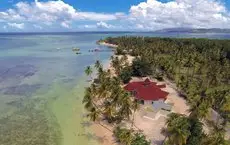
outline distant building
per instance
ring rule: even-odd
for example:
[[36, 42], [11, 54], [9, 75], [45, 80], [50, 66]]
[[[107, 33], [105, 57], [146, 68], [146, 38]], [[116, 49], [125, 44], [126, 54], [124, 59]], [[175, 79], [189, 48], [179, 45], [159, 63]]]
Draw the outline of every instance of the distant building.
[[[144, 81], [136, 82], [131, 82], [124, 87], [124, 89], [130, 92], [134, 97], [142, 102], [142, 104], [152, 104], [159, 108], [159, 104], [160, 105], [164, 108], [168, 108], [170, 107], [166, 105], [162, 105], [167, 98], [167, 96], [169, 93], [162, 90], [160, 89], [167, 87], [164, 85], [156, 85], [156, 83], [155, 82], [151, 82], [148, 78]], [[160, 102], [155, 102], [158, 101]]]

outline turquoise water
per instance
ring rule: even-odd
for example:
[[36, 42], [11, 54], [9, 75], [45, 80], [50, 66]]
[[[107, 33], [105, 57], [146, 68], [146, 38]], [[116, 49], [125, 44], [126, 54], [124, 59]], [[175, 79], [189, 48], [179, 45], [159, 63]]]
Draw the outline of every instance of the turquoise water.
[[[84, 34], [80, 35], [1, 35], [0, 38], [0, 94], [0, 144], [14, 145], [12, 144], [23, 145], [40, 144], [44, 145], [49, 144], [56, 144], [75, 145], [78, 143], [90, 143], [85, 135], [86, 129], [81, 124], [83, 121], [82, 116], [83, 108], [81, 103], [84, 87], [88, 85], [85, 81], [84, 71], [85, 67], [92, 64], [98, 59], [103, 62], [107, 62], [112, 53], [111, 49], [101, 46], [96, 45], [96, 41], [102, 37], [98, 34]], [[88, 50], [96, 48], [98, 47], [106, 51], [98, 53], [87, 52]], [[81, 55], [76, 55], [72, 50], [73, 46], [81, 49]]]
[[[176, 33], [164, 34], [142, 33], [60, 33], [58, 34], [0, 34], [0, 144], [5, 145], [83, 145], [87, 144], [91, 145], [98, 144], [97, 139], [90, 129], [86, 118], [84, 118], [84, 110], [81, 101], [84, 93], [84, 89], [88, 84], [85, 80], [87, 79], [84, 73], [85, 66], [92, 65], [97, 59], [106, 64], [112, 54], [112, 50], [106, 47], [97, 45], [95, 41], [108, 36], [133, 35], [172, 37], [193, 37], [224, 38], [230, 38], [230, 34], [180, 34]], [[88, 50], [98, 47], [105, 51], [98, 53], [93, 53], [88, 51]], [[76, 55], [72, 50], [73, 46], [81, 49], [82, 54]]]

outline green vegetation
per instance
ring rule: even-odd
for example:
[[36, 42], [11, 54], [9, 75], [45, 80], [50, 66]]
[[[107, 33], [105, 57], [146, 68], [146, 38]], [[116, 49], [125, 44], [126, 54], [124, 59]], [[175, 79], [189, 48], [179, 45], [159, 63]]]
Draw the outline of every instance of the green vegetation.
[[133, 76], [142, 77], [144, 77], [148, 75], [151, 75], [152, 71], [151, 70], [150, 63], [149, 63], [145, 61], [140, 58], [137, 58], [133, 60], [132, 67]]
[[124, 67], [119, 75], [119, 77], [123, 82], [124, 84], [128, 83], [131, 79], [132, 75], [132, 68], [129, 66], [125, 66], [127, 67]]
[[93, 71], [91, 67], [89, 66], [87, 66], [85, 70], [85, 74], [88, 76], [93, 77], [91, 76], [93, 72]]
[[[229, 82], [230, 78], [230, 40], [191, 39], [162, 38], [141, 37], [119, 37], [115, 38], [107, 38], [105, 41], [109, 43], [116, 44], [120, 47], [116, 48], [123, 52], [137, 57], [135, 61], [134, 60], [133, 70], [137, 72], [136, 75], [143, 76], [148, 75], [150, 70], [152, 75], [158, 78], [162, 75], [167, 78], [176, 83], [180, 91], [187, 99], [190, 105], [199, 107], [210, 106], [216, 110], [228, 121], [230, 117], [230, 104], [229, 106], [230, 98], [230, 86]], [[140, 65], [145, 64], [147, 65]]]
[[[87, 111], [87, 117], [89, 117], [91, 121], [97, 122], [104, 127], [110, 131], [112, 131], [101, 123], [101, 121], [106, 121], [112, 125], [115, 128], [120, 125], [122, 121], [132, 121], [131, 128], [122, 130], [127, 133], [121, 132], [117, 129], [113, 131], [118, 141], [123, 143], [127, 145], [149, 145], [149, 143], [142, 134], [137, 131], [133, 132], [134, 126], [134, 117], [130, 117], [135, 114], [135, 112], [139, 107], [139, 102], [131, 97], [129, 93], [125, 91], [121, 85], [121, 79], [118, 77], [112, 76], [110, 70], [104, 70], [102, 66], [98, 60], [95, 64], [96, 69], [98, 74], [97, 83], [93, 83], [85, 90], [85, 94], [82, 102], [83, 102], [84, 106]], [[119, 58], [111, 58], [116, 60], [113, 61], [120, 63], [120, 67], [117, 66], [116, 69], [117, 74], [120, 74], [122, 78], [125, 70], [127, 72], [127, 63], [125, 63], [124, 68], [121, 62], [125, 62], [126, 58], [117, 59]], [[87, 70], [85, 75], [88, 75]], [[126, 75], [124, 78], [126, 81]]]
[[189, 119], [190, 129], [189, 127], [190, 135], [189, 137], [188, 137], [186, 142], [188, 142], [185, 144], [190, 145], [199, 145], [203, 142], [202, 141], [205, 137], [203, 130], [203, 125], [199, 120], [195, 119]]
[[167, 127], [165, 131], [167, 135], [167, 137], [164, 143], [166, 145], [210, 145], [227, 145], [230, 143], [226, 141], [224, 135], [225, 133], [224, 128], [217, 125], [218, 124], [213, 124], [213, 122], [209, 122], [210, 127], [209, 128], [211, 129], [210, 134], [206, 135], [203, 130], [203, 123], [197, 118], [193, 118], [192, 116], [188, 117], [179, 114], [171, 113], [168, 118], [167, 121]]
[[189, 130], [190, 126], [189, 122], [186, 117], [181, 115], [172, 113], [173, 114], [170, 114], [166, 124], [167, 124], [167, 128], [166, 130], [169, 135], [168, 139], [166, 143], [169, 144], [182, 145], [186, 144], [186, 141], [187, 139], [190, 135], [191, 134]]
[[200, 145], [202, 144], [202, 140], [205, 138], [205, 134], [203, 132], [202, 123], [197, 119], [189, 118], [183, 115], [172, 113], [168, 117], [166, 125], [167, 124], [166, 132], [168, 135], [168, 140], [166, 140], [165, 144], [169, 144], [184, 145]]
[[114, 68], [116, 75], [118, 75], [118, 78], [121, 79], [124, 84], [128, 83], [131, 79], [132, 75], [133, 77], [133, 72], [132, 65], [131, 67], [128, 63], [128, 59], [126, 55], [123, 55], [123, 56], [119, 58], [120, 57], [115, 56], [117, 57], [112, 56], [111, 59], [111, 63], [113, 68]]
[[84, 103], [86, 109], [90, 112], [88, 115], [91, 119], [92, 121], [96, 121], [100, 118], [106, 119], [109, 123], [118, 123], [122, 121], [123, 120], [129, 120], [132, 113], [133, 105], [132, 107], [133, 101], [130, 96], [129, 98], [129, 93], [124, 90], [123, 89], [120, 85], [121, 84], [121, 80], [117, 77], [112, 77], [110, 73], [110, 71], [107, 71], [103, 70], [102, 65], [96, 64], [99, 62], [95, 62], [95, 66], [99, 66], [97, 68], [98, 74], [99, 84], [92, 83], [90, 87], [86, 88], [85, 95], [83, 99], [83, 103]]
[[131, 130], [124, 128], [117, 127], [114, 131], [114, 134], [118, 141], [119, 142], [125, 145], [150, 145], [150, 141], [148, 141], [144, 135], [142, 133], [136, 132], [133, 130]]
[[[177, 114], [170, 114], [167, 123], [167, 127], [164, 132], [169, 136], [165, 139], [165, 144], [172, 145], [202, 145], [206, 144], [217, 145], [225, 145], [230, 144], [224, 138], [226, 124], [229, 122], [230, 118], [230, 59], [230, 40], [189, 39], [161, 38], [141, 37], [119, 37], [115, 38], [108, 38], [103, 41], [118, 45], [116, 52], [119, 55], [131, 55], [136, 57], [132, 63], [131, 70], [133, 76], [152, 76], [159, 80], [166, 78], [175, 83], [181, 95], [186, 98], [188, 103], [190, 106], [190, 115], [189, 117]], [[217, 111], [222, 116], [222, 120], [216, 120], [211, 127], [211, 132], [207, 136], [204, 132], [202, 122], [209, 122], [209, 116], [211, 108]], [[121, 72], [123, 67], [116, 66], [118, 71]]]

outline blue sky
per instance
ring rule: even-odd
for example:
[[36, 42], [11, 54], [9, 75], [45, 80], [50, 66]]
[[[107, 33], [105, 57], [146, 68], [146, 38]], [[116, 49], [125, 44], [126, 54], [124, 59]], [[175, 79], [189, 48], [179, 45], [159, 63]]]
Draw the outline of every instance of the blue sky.
[[125, 30], [132, 31], [132, 30], [139, 31], [149, 31], [167, 28], [183, 27], [202, 28], [230, 28], [230, 0], [26, 0], [5, 0], [0, 2], [0, 32], [43, 31], [100, 31], [104, 30], [113, 31]]

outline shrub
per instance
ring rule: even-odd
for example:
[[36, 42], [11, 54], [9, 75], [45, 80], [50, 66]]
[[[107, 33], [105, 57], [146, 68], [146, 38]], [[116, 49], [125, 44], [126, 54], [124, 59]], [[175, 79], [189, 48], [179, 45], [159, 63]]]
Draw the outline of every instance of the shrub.
[[120, 75], [119, 73], [119, 77], [123, 82], [124, 84], [129, 83], [129, 82], [131, 79], [132, 74], [132, 70], [131, 67], [126, 67], [122, 69]]
[[152, 72], [150, 65], [150, 64], [142, 59], [138, 58], [134, 59], [132, 64], [133, 76], [142, 77], [144, 77], [151, 74]]

